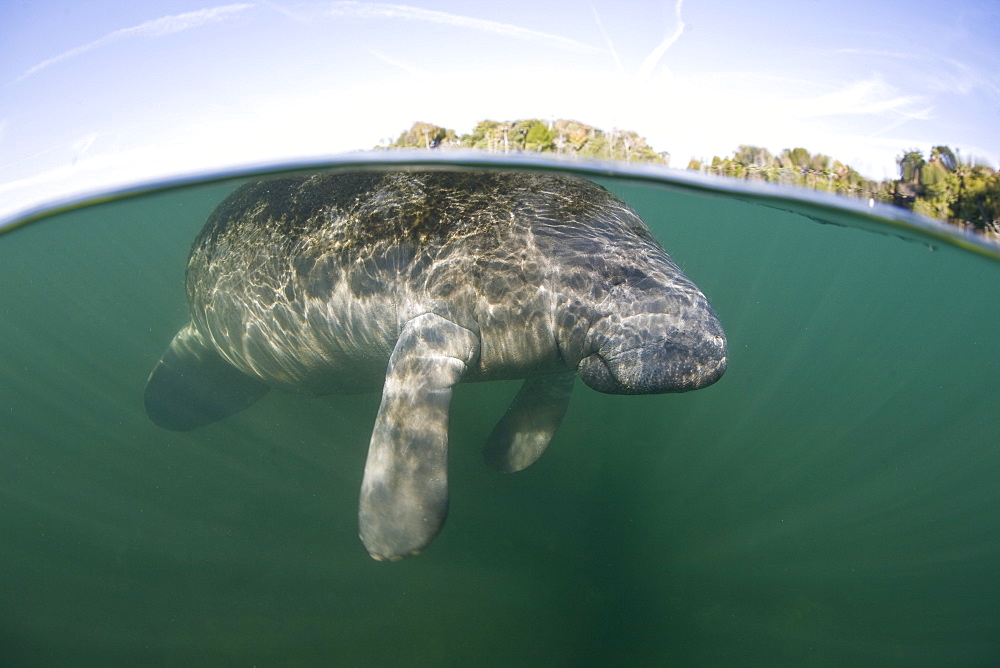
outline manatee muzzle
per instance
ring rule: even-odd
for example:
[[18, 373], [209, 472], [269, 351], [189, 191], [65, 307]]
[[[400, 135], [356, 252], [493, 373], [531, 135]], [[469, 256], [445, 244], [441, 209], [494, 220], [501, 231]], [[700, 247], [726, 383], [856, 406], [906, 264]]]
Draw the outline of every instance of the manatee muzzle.
[[727, 344], [721, 325], [713, 318], [693, 330], [675, 330], [666, 336], [652, 341], [645, 337], [622, 336], [624, 345], [604, 345], [597, 351], [583, 358], [578, 367], [579, 376], [591, 389], [610, 394], [649, 394], [695, 390], [712, 384], [722, 376], [727, 366]]

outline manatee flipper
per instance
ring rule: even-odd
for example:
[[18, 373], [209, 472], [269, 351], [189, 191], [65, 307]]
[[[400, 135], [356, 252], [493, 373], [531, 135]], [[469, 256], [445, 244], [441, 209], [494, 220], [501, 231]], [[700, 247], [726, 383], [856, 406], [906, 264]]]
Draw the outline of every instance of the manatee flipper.
[[389, 361], [381, 402], [371, 439], [360, 496], [359, 523], [361, 539], [372, 558], [395, 560], [418, 552], [430, 542], [440, 529], [447, 513], [448, 499], [447, 474], [448, 422], [452, 389], [479, 356], [479, 339], [474, 333], [435, 314], [424, 314], [407, 322], [402, 329]]
[[178, 332], [148, 378], [144, 395], [145, 410], [152, 421], [159, 426], [170, 430], [186, 431], [211, 423], [245, 409], [265, 394], [269, 388], [266, 384], [243, 373], [224, 360], [205, 340], [191, 323]]
[[484, 450], [485, 459], [490, 466], [502, 472], [514, 472], [522, 470], [534, 463], [544, 452], [566, 413], [572, 390], [575, 373], [571, 371], [529, 378], [525, 381], [507, 411], [497, 424], [487, 439]]

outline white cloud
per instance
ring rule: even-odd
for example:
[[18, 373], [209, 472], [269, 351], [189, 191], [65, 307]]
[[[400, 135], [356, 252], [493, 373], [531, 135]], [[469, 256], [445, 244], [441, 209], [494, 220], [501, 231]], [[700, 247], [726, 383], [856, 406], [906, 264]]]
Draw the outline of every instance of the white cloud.
[[71, 148], [76, 158], [82, 157], [93, 145], [97, 139], [97, 133], [88, 133], [71, 144]]
[[377, 59], [393, 67], [400, 69], [413, 76], [424, 77], [428, 76], [427, 72], [409, 63], [389, 57], [381, 52], [368, 47], [367, 51]]
[[895, 176], [895, 155], [909, 143], [895, 131], [908, 123], [918, 124], [932, 118], [931, 100], [920, 96], [904, 94], [876, 75], [832, 84], [750, 72], [721, 72], [683, 76], [663, 70], [636, 92], [627, 108], [616, 109], [616, 122], [642, 133], [656, 149], [671, 152], [673, 166], [683, 168], [690, 159], [729, 155], [742, 143], [765, 147], [774, 152], [800, 146], [835, 157], [874, 177]]
[[899, 112], [919, 118], [921, 114], [910, 110], [924, 101], [920, 96], [899, 95], [894, 88], [884, 83], [880, 77], [874, 76], [869, 78], [850, 82], [838, 89], [818, 96], [790, 100], [790, 111], [799, 118], [809, 118], [822, 116], [851, 115], [876, 115], [892, 112]]
[[591, 7], [592, 13], [599, 30], [607, 45], [617, 70], [623, 77], [625, 72], [620, 58], [611, 38], [607, 32], [604, 26], [596, 7], [592, 3]]
[[157, 18], [135, 26], [114, 31], [96, 40], [70, 50], [39, 63], [25, 71], [17, 80], [21, 81], [48, 67], [81, 55], [90, 51], [124, 39], [139, 37], [158, 37], [176, 33], [210, 23], [227, 19], [244, 10], [255, 6], [251, 4], [234, 4]]
[[907, 113], [905, 112], [901, 113], [899, 117], [883, 127], [868, 135], [868, 138], [873, 138], [895, 130], [912, 121], [917, 120], [926, 120], [931, 117], [932, 107]]
[[328, 8], [329, 14], [362, 18], [389, 19], [398, 19], [428, 22], [447, 25], [531, 41], [548, 43], [557, 46], [600, 52], [603, 50], [572, 39], [514, 25], [404, 5], [360, 2], [348, 0], [329, 4]]
[[646, 82], [655, 67], [672, 45], [680, 38], [684, 31], [685, 25], [681, 16], [681, 11], [683, 0], [677, 0], [675, 7], [675, 12], [677, 24], [673, 32], [667, 35], [662, 42], [650, 52], [644, 60], [636, 76], [637, 81], [641, 84]]
[[879, 59], [910, 62], [915, 64], [915, 71], [919, 77], [923, 88], [940, 93], [956, 95], [967, 95], [977, 90], [983, 90], [996, 99], [1000, 98], [1000, 86], [996, 84], [995, 76], [991, 78], [987, 73], [989, 65], [984, 62], [973, 66], [952, 57], [948, 57], [933, 53], [911, 53], [870, 49], [838, 49], [836, 53]]
[[952, 68], [951, 72], [934, 82], [940, 83], [944, 80], [942, 87], [943, 91], [961, 95], [965, 95], [979, 89], [984, 90], [993, 97], [994, 101], [1000, 100], [1000, 88], [997, 84], [995, 78], [992, 80], [984, 76], [979, 69], [950, 58], [942, 61]]

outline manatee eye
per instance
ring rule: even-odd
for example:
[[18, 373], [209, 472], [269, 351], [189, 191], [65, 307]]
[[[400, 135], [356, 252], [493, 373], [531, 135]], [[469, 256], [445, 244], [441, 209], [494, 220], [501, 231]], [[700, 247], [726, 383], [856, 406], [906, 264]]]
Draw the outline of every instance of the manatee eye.
[[618, 286], [627, 281], [627, 275], [626, 268], [615, 265], [606, 267], [606, 279], [611, 286]]
[[627, 275], [626, 281], [629, 285], [636, 286], [640, 284], [647, 279], [648, 275], [638, 268], [631, 268]]
[[606, 269], [606, 278], [611, 286], [617, 286], [622, 284], [626, 284], [630, 286], [637, 286], [647, 278], [647, 274], [638, 268], [625, 266], [608, 266]]

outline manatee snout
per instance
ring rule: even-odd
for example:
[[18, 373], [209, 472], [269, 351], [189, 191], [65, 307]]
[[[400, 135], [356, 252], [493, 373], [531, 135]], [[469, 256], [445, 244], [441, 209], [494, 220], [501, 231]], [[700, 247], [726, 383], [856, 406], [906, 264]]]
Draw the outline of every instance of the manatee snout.
[[602, 336], [603, 343], [598, 350], [581, 360], [578, 371], [583, 381], [592, 389], [609, 394], [649, 394], [695, 390], [712, 384], [722, 376], [727, 366], [727, 343], [721, 325], [713, 313], [709, 312], [695, 322], [679, 326], [668, 315], [648, 314], [627, 319]]

